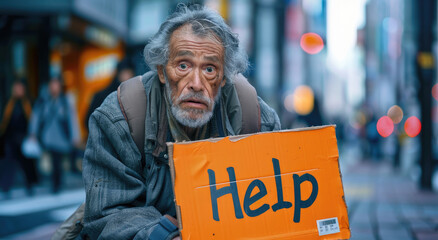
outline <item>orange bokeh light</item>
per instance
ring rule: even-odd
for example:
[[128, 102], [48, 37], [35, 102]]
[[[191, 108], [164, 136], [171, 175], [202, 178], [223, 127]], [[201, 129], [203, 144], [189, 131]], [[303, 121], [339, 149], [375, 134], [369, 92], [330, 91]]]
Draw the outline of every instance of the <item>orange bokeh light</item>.
[[413, 116], [410, 116], [406, 121], [404, 127], [406, 134], [410, 137], [416, 137], [421, 131], [421, 122], [417, 117]]
[[432, 95], [438, 102], [438, 83], [436, 84], [432, 87]]
[[392, 119], [387, 116], [382, 116], [378, 121], [376, 127], [378, 132], [381, 136], [385, 138], [391, 135], [394, 129], [394, 124], [392, 120]]
[[318, 34], [314, 33], [306, 33], [302, 35], [300, 42], [300, 44], [303, 50], [307, 53], [312, 54], [316, 54], [320, 52], [324, 47], [324, 43], [323, 40]]
[[403, 112], [401, 108], [397, 105], [393, 105], [389, 110], [388, 109], [387, 116], [391, 118], [394, 124], [396, 124], [400, 123], [403, 118]]
[[289, 94], [289, 96], [288, 94], [284, 100], [284, 105], [285, 109], [289, 112], [293, 112], [294, 110], [294, 98], [293, 94]]
[[296, 88], [293, 95], [293, 105], [295, 112], [299, 114], [300, 115], [306, 115], [313, 111], [314, 105], [314, 95], [313, 91], [310, 87], [303, 85]]

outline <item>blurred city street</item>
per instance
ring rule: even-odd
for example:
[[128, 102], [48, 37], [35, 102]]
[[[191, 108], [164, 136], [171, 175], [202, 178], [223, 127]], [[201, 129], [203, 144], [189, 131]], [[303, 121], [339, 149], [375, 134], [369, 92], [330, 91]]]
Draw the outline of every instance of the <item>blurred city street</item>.
[[0, 226], [0, 239], [50, 239], [58, 225], [69, 217], [79, 205], [85, 201], [85, 193], [83, 189], [81, 176], [77, 174], [66, 174], [65, 179], [65, 189], [56, 194], [51, 193], [49, 184], [42, 184], [34, 189], [33, 195], [27, 196], [25, 188], [15, 188], [10, 191], [9, 195], [0, 194]]
[[362, 240], [389, 240], [393, 239], [402, 240], [429, 240], [438, 239], [438, 194], [430, 192], [418, 190], [417, 184], [406, 176], [403, 176], [393, 170], [391, 164], [387, 162], [360, 162], [343, 170], [343, 177], [344, 187], [349, 213], [350, 226], [352, 235], [351, 239]]
[[146, 62], [144, 50], [161, 25], [180, 3], [203, 5], [218, 12], [238, 38], [241, 49], [247, 53], [249, 68], [242, 74], [256, 90], [258, 96], [277, 112], [282, 130], [325, 125], [335, 125], [352, 240], [438, 240], [438, 73], [438, 31], [437, 0], [162, 0], [16, 0], [0, 2], [0, 239], [17, 240], [35, 240], [50, 239], [55, 230], [86, 199], [82, 175], [82, 163], [90, 129], [88, 125], [90, 116], [123, 81], [153, 71]]

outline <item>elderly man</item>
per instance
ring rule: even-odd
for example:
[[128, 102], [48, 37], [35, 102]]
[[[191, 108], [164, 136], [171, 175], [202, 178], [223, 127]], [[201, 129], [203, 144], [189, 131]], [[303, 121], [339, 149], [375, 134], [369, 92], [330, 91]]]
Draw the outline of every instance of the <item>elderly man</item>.
[[[242, 109], [246, 107], [238, 101], [233, 83], [233, 79], [247, 68], [247, 56], [239, 46], [238, 39], [217, 13], [195, 5], [190, 7], [182, 6], [162, 24], [159, 30], [146, 46], [144, 51], [145, 61], [152, 70], [141, 77], [147, 100], [144, 136], [144, 148], [138, 148], [133, 140], [131, 133], [116, 93], [109, 95], [102, 105], [93, 113], [89, 121], [90, 131], [83, 164], [83, 174], [86, 190], [86, 200], [84, 222], [84, 227], [81, 233], [82, 238], [101, 239], [168, 239], [179, 238], [176, 226], [174, 199], [165, 142], [196, 140], [240, 134], [242, 127]], [[279, 118], [275, 112], [258, 97], [260, 131], [280, 130]]]

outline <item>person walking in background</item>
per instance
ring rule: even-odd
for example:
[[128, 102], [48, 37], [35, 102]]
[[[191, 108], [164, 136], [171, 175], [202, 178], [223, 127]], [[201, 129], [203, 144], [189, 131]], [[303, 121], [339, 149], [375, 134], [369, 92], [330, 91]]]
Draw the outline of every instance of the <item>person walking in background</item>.
[[97, 93], [96, 93], [91, 102], [85, 121], [85, 125], [88, 130], [88, 122], [89, 118], [96, 108], [98, 108], [109, 94], [117, 90], [118, 86], [123, 82], [133, 77], [134, 77], [134, 68], [132, 64], [130, 63], [128, 59], [122, 59], [117, 65], [116, 73], [110, 85], [101, 91]]
[[369, 111], [368, 116], [369, 114], [369, 121], [366, 123], [365, 128], [366, 126], [365, 132], [366, 138], [368, 145], [368, 150], [365, 155], [365, 156], [371, 160], [376, 162], [379, 161], [382, 156], [381, 155], [380, 136], [376, 128], [378, 120], [373, 112]]
[[37, 139], [45, 151], [49, 154], [52, 164], [52, 191], [55, 193], [59, 192], [61, 186], [62, 174], [62, 161], [64, 157], [69, 155], [74, 148], [75, 144], [79, 144], [80, 138], [77, 120], [74, 110], [65, 95], [63, 87], [62, 77], [56, 76], [49, 81], [48, 89], [49, 93], [48, 97], [40, 96], [35, 105], [34, 108], [30, 124], [30, 134], [31, 138]]
[[4, 158], [0, 161], [2, 162], [1, 166], [0, 183], [3, 191], [8, 193], [15, 179], [16, 169], [15, 167], [18, 163], [25, 175], [25, 183], [28, 194], [32, 194], [32, 185], [37, 183], [37, 174], [34, 159], [26, 158], [21, 151], [21, 146], [23, 141], [27, 134], [27, 129], [28, 123], [31, 113], [31, 105], [26, 93], [26, 88], [23, 80], [16, 80], [12, 86], [12, 93], [6, 105], [0, 125], [0, 134], [3, 139], [4, 144], [3, 148], [4, 152]]

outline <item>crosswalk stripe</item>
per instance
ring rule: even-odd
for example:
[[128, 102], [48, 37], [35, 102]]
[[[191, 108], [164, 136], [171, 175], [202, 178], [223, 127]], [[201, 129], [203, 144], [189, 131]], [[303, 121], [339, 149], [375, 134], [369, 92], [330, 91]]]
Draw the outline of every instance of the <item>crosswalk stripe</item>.
[[0, 205], [0, 216], [16, 216], [54, 209], [70, 206], [77, 204], [78, 205], [85, 200], [85, 193], [83, 189], [64, 192], [55, 195], [51, 195], [39, 196], [30, 198], [15, 200], [2, 201]]

